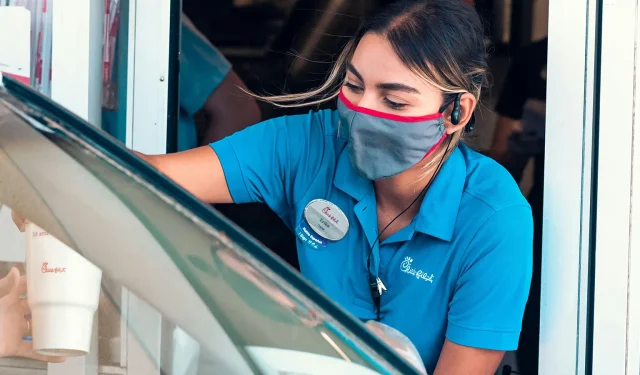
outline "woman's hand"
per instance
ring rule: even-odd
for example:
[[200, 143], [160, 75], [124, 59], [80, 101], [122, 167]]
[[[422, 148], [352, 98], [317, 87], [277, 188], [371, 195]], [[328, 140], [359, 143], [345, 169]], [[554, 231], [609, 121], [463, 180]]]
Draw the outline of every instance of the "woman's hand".
[[14, 222], [17, 227], [20, 231], [20, 232], [24, 232], [25, 230], [25, 228], [26, 220], [19, 216], [16, 212], [12, 210], [11, 214], [13, 222]]
[[66, 359], [61, 357], [44, 356], [34, 353], [32, 342], [23, 340], [23, 336], [30, 335], [27, 319], [30, 315], [30, 311], [27, 303], [27, 299], [20, 297], [26, 295], [26, 276], [20, 276], [19, 272], [16, 268], [12, 268], [7, 276], [0, 280], [0, 358], [7, 357], [20, 357], [29, 358], [41, 361], [61, 363]]
[[365, 325], [371, 332], [392, 349], [402, 358], [414, 367], [420, 374], [427, 375], [427, 371], [418, 351], [409, 338], [397, 330], [383, 323], [370, 320], [365, 323]]

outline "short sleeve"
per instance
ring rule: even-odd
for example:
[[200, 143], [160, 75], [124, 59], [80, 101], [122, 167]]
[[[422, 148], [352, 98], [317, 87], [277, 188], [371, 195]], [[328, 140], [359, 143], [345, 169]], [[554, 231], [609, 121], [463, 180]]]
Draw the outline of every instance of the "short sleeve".
[[528, 297], [532, 272], [532, 258], [533, 224], [530, 206], [522, 205], [502, 209], [494, 213], [482, 226], [471, 242], [464, 257], [452, 300], [449, 305], [448, 324], [446, 336], [448, 340], [459, 345], [492, 350], [513, 350], [517, 348], [524, 310]]
[[281, 216], [293, 207], [297, 200], [309, 187], [317, 175], [323, 156], [326, 137], [324, 131], [327, 121], [333, 121], [332, 111], [327, 110], [304, 115], [288, 116], [272, 119], [247, 128], [213, 144], [213, 148], [220, 160], [231, 195], [235, 203], [263, 202]]
[[208, 98], [223, 81], [231, 69], [231, 65], [226, 59], [195, 27], [187, 17], [183, 15], [182, 22], [182, 32], [180, 62], [180, 87], [179, 91], [181, 108], [189, 115], [193, 115], [201, 109]]

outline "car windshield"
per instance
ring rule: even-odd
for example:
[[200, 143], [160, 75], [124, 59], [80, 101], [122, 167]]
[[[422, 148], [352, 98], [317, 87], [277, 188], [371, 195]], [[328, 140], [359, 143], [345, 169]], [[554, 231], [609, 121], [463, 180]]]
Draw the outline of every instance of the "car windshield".
[[[102, 270], [100, 301], [95, 318], [91, 352], [99, 366], [99, 373], [136, 374], [305, 374], [328, 373], [370, 374], [414, 373], [413, 369], [377, 339], [364, 327], [278, 258], [210, 207], [203, 204], [139, 159], [110, 137], [39, 94], [5, 77], [0, 92], [0, 249], [0, 279], [14, 266], [24, 273], [25, 236], [17, 231], [10, 218], [13, 209], [79, 253]], [[22, 362], [9, 363], [39, 368], [41, 364]]]

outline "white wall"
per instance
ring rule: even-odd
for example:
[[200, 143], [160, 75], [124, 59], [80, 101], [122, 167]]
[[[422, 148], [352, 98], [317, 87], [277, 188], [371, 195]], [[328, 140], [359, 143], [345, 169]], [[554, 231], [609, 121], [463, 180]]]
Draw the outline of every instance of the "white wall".
[[0, 205], [0, 262], [25, 262], [25, 240], [24, 235], [17, 230], [11, 219], [11, 210], [6, 206]]

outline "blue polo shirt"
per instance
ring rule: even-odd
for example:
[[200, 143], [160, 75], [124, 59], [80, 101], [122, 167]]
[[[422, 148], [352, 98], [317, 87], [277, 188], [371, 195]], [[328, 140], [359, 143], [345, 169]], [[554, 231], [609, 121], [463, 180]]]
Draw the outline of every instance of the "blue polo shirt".
[[[429, 373], [433, 372], [445, 339], [464, 346], [497, 350], [515, 350], [517, 346], [532, 270], [532, 220], [530, 207], [507, 171], [490, 159], [460, 145], [444, 164], [425, 196], [417, 215], [408, 226], [392, 235], [373, 248], [372, 266], [389, 290], [381, 298], [381, 320], [409, 337], [421, 354]], [[305, 115], [276, 118], [248, 128], [212, 145], [221, 162], [233, 200], [237, 203], [263, 202], [269, 205], [294, 231], [303, 219], [304, 208], [311, 200], [322, 199], [332, 202], [344, 212], [350, 224], [347, 235], [340, 240], [315, 249], [298, 239], [298, 254], [302, 274], [355, 316], [363, 320], [376, 319], [376, 314], [368, 285], [367, 256], [378, 235], [375, 192], [372, 182], [360, 177], [351, 166], [346, 145], [348, 141], [347, 129], [340, 128], [337, 112], [326, 110]]]

